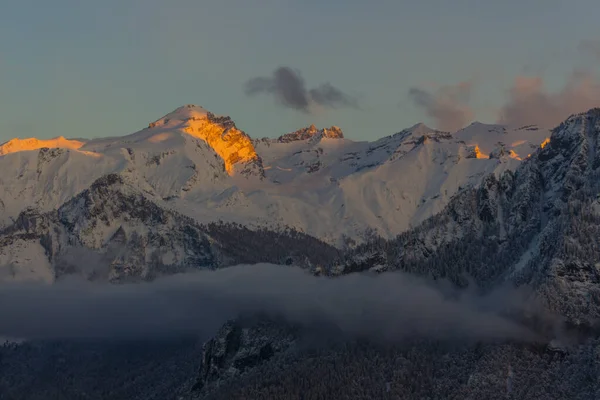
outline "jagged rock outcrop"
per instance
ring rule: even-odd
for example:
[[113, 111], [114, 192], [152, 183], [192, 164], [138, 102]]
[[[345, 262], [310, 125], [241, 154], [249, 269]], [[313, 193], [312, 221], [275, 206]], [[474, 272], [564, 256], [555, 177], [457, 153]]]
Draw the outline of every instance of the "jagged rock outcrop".
[[491, 153], [490, 151], [489, 158], [492, 159], [501, 159], [505, 157], [507, 157], [515, 159], [521, 159], [521, 158], [515, 151], [511, 149], [507, 149], [505, 145], [503, 143], [499, 143], [496, 147]]
[[253, 369], [262, 364], [270, 361], [279, 354], [283, 353], [295, 345], [298, 338], [298, 328], [289, 325], [283, 321], [275, 321], [264, 318], [253, 318], [248, 320], [242, 319], [227, 322], [214, 337], [205, 343], [203, 347], [201, 365], [196, 383], [191, 390], [195, 392], [202, 390], [208, 385], [219, 386], [220, 382], [224, 382], [230, 379], [238, 377], [248, 371]]
[[479, 147], [480, 146], [474, 145], [467, 147], [467, 153], [466, 158], [484, 158]]
[[277, 142], [286, 143], [295, 141], [319, 138], [341, 139], [345, 137], [340, 127], [334, 126], [327, 128], [321, 129], [317, 129], [313, 123], [312, 125], [290, 133], [285, 134], [276, 139]]

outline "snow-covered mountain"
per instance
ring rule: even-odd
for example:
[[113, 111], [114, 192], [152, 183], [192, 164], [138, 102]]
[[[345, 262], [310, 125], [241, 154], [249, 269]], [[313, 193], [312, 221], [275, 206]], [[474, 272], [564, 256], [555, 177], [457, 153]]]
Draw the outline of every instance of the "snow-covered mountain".
[[341, 128], [317, 129], [313, 126], [272, 139], [251, 139], [227, 117], [218, 117], [198, 106], [189, 105], [179, 108], [132, 135], [83, 141], [60, 138], [48, 140], [14, 139], [0, 146], [0, 168], [5, 171], [0, 178], [0, 226], [7, 226], [25, 209], [30, 207], [42, 212], [54, 210], [87, 188], [100, 177], [115, 173], [165, 207], [171, 208], [202, 222], [219, 220], [243, 223], [250, 226], [293, 227], [333, 243], [339, 243], [342, 234], [359, 240], [366, 227], [371, 227], [385, 237], [392, 237], [440, 210], [459, 189], [477, 183], [482, 175], [514, 168], [548, 136], [546, 131], [529, 129], [513, 130], [504, 127], [476, 123], [454, 134], [435, 131], [421, 124], [373, 142], [356, 142], [344, 138]]
[[[237, 127], [229, 117], [218, 117], [198, 106], [188, 105], [177, 109], [138, 132], [126, 136], [87, 140], [58, 138], [49, 140], [15, 139], [0, 145], [0, 170], [5, 171], [0, 177], [0, 241], [0, 265], [21, 265], [19, 276], [42, 275], [47, 279], [56, 273], [57, 254], [66, 255], [66, 243], [106, 252], [118, 231], [124, 233], [125, 247], [132, 247], [136, 240], [146, 243], [133, 266], [135, 276], [146, 276], [143, 265], [151, 265], [153, 260], [172, 257], [168, 270], [190, 266], [184, 235], [166, 240], [172, 253], [157, 255], [158, 245], [146, 245], [162, 235], [148, 226], [148, 219], [134, 216], [133, 210], [143, 204], [147, 213], [171, 215], [159, 230], [166, 232], [185, 232], [184, 224], [236, 223], [253, 230], [280, 232], [290, 228], [338, 247], [362, 242], [374, 233], [389, 239], [441, 211], [460, 190], [479, 185], [483, 176], [514, 169], [545, 140], [549, 132], [531, 127], [518, 129], [475, 123], [455, 133], [441, 132], [420, 124], [373, 142], [356, 142], [345, 138], [340, 128], [318, 129], [312, 126], [274, 138], [252, 139]], [[214, 252], [204, 249], [201, 257], [218, 257]], [[22, 223], [33, 218], [36, 222], [35, 228]], [[218, 261], [195, 264], [219, 266]], [[21, 235], [36, 236], [23, 242]], [[102, 223], [96, 215], [106, 214]], [[111, 258], [111, 266], [119, 262]]]
[[108, 174], [119, 173], [130, 183], [151, 196], [158, 198], [169, 198], [201, 186], [201, 191], [217, 191], [231, 183], [222, 183], [231, 175], [260, 179], [262, 175], [262, 165], [249, 137], [237, 128], [229, 118], [215, 116], [199, 107], [185, 106], [150, 124], [148, 128], [127, 136], [84, 141], [63, 139], [41, 140], [34, 139], [12, 140], [0, 146], [2, 171], [12, 171], [3, 175], [0, 182], [0, 198], [5, 206], [1, 221], [6, 224], [11, 218], [15, 218], [24, 208], [31, 207], [43, 212], [55, 209], [90, 186], [97, 179]]
[[[514, 376], [529, 377], [533, 368], [539, 368], [541, 373], [557, 376], [537, 385], [535, 397], [552, 398], [576, 397], [597, 399], [598, 385], [596, 380], [587, 388], [573, 372], [588, 374], [589, 359], [574, 361], [583, 354], [597, 354], [600, 330], [600, 108], [572, 116], [552, 131], [551, 137], [525, 159], [515, 171], [487, 175], [479, 186], [465, 189], [454, 196], [444, 210], [391, 240], [376, 238], [356, 247], [324, 273], [334, 276], [369, 270], [381, 273], [398, 270], [436, 279], [448, 279], [459, 287], [474, 286], [485, 292], [509, 284], [532, 288], [531, 304], [544, 304], [544, 312], [562, 323], [548, 328], [534, 317], [519, 315], [529, 327], [558, 338], [539, 345], [509, 343], [467, 347], [450, 355], [457, 348], [452, 346], [434, 359], [448, 358], [451, 365], [441, 368], [439, 373], [426, 373], [427, 380], [448, 375], [448, 367], [467, 378], [464, 387], [457, 386], [454, 373], [451, 384], [440, 395], [452, 392], [462, 399], [478, 393], [485, 398], [492, 398], [503, 390], [514, 391], [514, 398], [531, 398], [531, 383], [528, 378], [505, 389], [502, 385]], [[357, 348], [341, 347], [318, 357], [313, 354], [301, 354], [288, 324], [262, 321], [243, 329], [232, 322], [225, 325], [213, 339], [205, 344], [195, 389], [199, 397], [207, 390], [234, 397], [241, 392], [256, 394], [257, 388], [284, 387], [287, 394], [309, 378], [298, 378], [296, 374], [310, 374], [316, 367], [314, 360], [327, 359], [324, 369], [331, 378], [332, 359], [341, 358], [344, 371]], [[421, 341], [407, 346], [416, 355], [414, 360], [427, 359], [433, 347]], [[387, 367], [395, 372], [401, 369], [421, 371], [431, 367], [433, 361], [426, 361], [426, 367], [395, 365], [393, 356]], [[372, 374], [360, 372], [339, 379], [353, 382], [357, 375], [376, 377], [387, 368], [377, 365]], [[357, 368], [365, 368], [365, 360], [379, 351], [374, 348], [355, 357]], [[304, 366], [268, 381], [263, 378], [298, 363]], [[435, 392], [437, 385], [423, 384], [425, 396]], [[561, 382], [559, 394], [553, 395], [554, 380]], [[365, 390], [375, 397], [380, 393], [376, 386]], [[468, 137], [473, 126], [457, 133]], [[406, 387], [401, 378], [392, 378], [401, 387]], [[485, 384], [474, 382], [485, 376]], [[477, 353], [476, 357], [464, 356], [473, 351]], [[385, 353], [399, 351], [390, 347]], [[229, 390], [237, 382], [239, 389]], [[469, 360], [460, 366], [459, 359]]]
[[465, 190], [455, 196], [444, 211], [432, 217], [416, 228], [403, 233], [391, 241], [377, 240], [364, 244], [348, 254], [344, 263], [333, 269], [332, 273], [345, 273], [375, 268], [379, 270], [400, 270], [451, 280], [459, 286], [467, 285], [467, 276], [481, 287], [493, 287], [507, 280], [520, 284], [527, 284], [535, 288], [551, 310], [564, 316], [577, 326], [594, 326], [600, 319], [600, 249], [599, 244], [600, 228], [600, 109], [595, 109], [570, 117], [553, 131], [551, 137], [514, 171], [506, 171], [499, 176], [487, 175], [479, 187]]

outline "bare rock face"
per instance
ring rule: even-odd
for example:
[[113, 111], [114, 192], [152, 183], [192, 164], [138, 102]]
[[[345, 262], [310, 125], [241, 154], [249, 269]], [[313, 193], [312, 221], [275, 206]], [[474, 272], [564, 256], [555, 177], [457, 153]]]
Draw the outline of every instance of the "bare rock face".
[[337, 139], [341, 139], [344, 138], [343, 132], [342, 132], [341, 128], [340, 128], [336, 126], [332, 126], [328, 129], [323, 129], [323, 136], [327, 138]]
[[517, 153], [513, 150], [511, 149], [507, 149], [505, 145], [503, 143], [499, 143], [489, 155], [489, 159], [493, 159], [512, 158], [520, 160], [521, 159]]
[[209, 384], [214, 384], [218, 386], [220, 381], [224, 381], [239, 376], [289, 349], [296, 343], [297, 337], [295, 329], [281, 322], [276, 322], [266, 319], [253, 319], [248, 321], [240, 320], [230, 321], [224, 325], [214, 337], [204, 344], [201, 365], [198, 378], [192, 390], [199, 391]]
[[327, 128], [321, 129], [317, 129], [314, 124], [309, 126], [293, 132], [285, 134], [276, 139], [277, 142], [286, 143], [303, 140], [322, 138], [339, 139], [345, 138], [340, 127], [334, 126]]
[[473, 145], [467, 147], [467, 154], [466, 158], [483, 158], [483, 156], [478, 145]]

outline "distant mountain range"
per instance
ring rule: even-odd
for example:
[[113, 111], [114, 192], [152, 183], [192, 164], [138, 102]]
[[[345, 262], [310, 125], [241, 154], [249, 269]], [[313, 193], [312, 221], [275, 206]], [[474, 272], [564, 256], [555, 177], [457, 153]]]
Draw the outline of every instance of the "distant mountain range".
[[[191, 268], [218, 267], [242, 261], [230, 256], [216, 237], [215, 229], [243, 229], [255, 236], [258, 231], [284, 235], [291, 230], [310, 241], [319, 242], [327, 255], [309, 261], [310, 265], [330, 259], [335, 250], [354, 246], [376, 236], [390, 239], [442, 211], [459, 192], [479, 185], [483, 177], [493, 174], [498, 177], [506, 170], [514, 170], [547, 141], [551, 132], [532, 126], [515, 128], [474, 123], [456, 133], [440, 132], [420, 124], [372, 142], [356, 142], [345, 138], [340, 128], [317, 129], [315, 125], [273, 138], [252, 139], [228, 117], [217, 116], [194, 104], [178, 108], [137, 132], [126, 136], [97, 139], [13, 139], [0, 146], [0, 209], [0, 276], [4, 279], [53, 279], [70, 270], [65, 264], [73, 251], [89, 250], [113, 267], [111, 271], [91, 273], [90, 277], [110, 277], [114, 279], [157, 276], [155, 271], [171, 272]], [[296, 247], [288, 245], [289, 254], [279, 251], [255, 261], [278, 261], [306, 253], [298, 241]]]

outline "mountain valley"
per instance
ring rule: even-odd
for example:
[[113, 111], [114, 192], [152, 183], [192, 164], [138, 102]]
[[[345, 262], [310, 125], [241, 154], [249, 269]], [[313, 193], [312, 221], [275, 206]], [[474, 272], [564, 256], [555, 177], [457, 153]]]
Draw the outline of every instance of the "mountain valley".
[[[594, 398], [599, 395], [600, 279], [600, 108], [571, 116], [551, 132], [532, 126], [517, 129], [476, 123], [454, 133], [435, 131], [421, 124], [371, 143], [346, 140], [340, 128], [317, 129], [314, 125], [276, 138], [250, 139], [226, 117], [217, 117], [196, 106], [185, 106], [129, 137], [80, 141], [62, 140], [4, 144], [0, 161], [21, 166], [14, 175], [2, 177], [3, 226], [0, 236], [2, 280], [58, 282], [74, 273], [88, 280], [120, 284], [159, 280], [163, 276], [243, 264], [271, 263], [303, 268], [318, 280], [365, 274], [386, 279], [386, 274], [405, 273], [435, 282], [447, 282], [458, 290], [489, 294], [506, 287], [528, 288], [527, 307], [500, 313], [536, 334], [536, 340], [430, 340], [420, 337], [380, 342], [322, 324], [317, 328], [294, 324], [283, 315], [266, 314], [231, 319], [203, 346], [192, 340], [147, 343], [147, 350], [132, 354], [131, 385], [109, 372], [111, 387], [93, 392], [132, 398], [222, 399], [229, 398], [421, 398], [426, 395], [459, 398]], [[0, 384], [18, 394], [27, 389], [14, 384], [28, 376], [22, 367], [31, 363], [51, 363], [60, 353], [70, 360], [63, 369], [74, 378], [61, 384], [68, 398], [75, 398], [89, 386], [76, 371], [110, 370], [124, 362], [109, 343], [83, 344], [53, 341], [6, 345], [0, 353], [6, 373]], [[42, 399], [65, 374], [39, 372], [45, 379], [29, 397]], [[165, 358], [152, 372], [146, 371], [155, 356]], [[327, 386], [307, 384], [322, 375], [327, 376]], [[74, 357], [88, 347], [90, 359]], [[92, 357], [104, 357], [97, 367]]]

